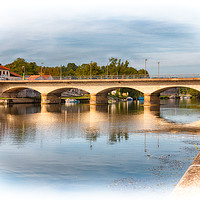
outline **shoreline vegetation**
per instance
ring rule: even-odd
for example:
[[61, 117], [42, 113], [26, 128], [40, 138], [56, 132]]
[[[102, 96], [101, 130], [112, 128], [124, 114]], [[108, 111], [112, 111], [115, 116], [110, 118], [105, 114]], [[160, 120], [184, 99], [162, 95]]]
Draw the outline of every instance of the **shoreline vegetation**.
[[7, 64], [4, 66], [12, 70], [11, 71], [21, 75], [23, 75], [24, 71], [24, 67], [25, 69], [25, 74], [28, 75], [43, 75], [60, 76], [62, 72], [62, 76], [86, 76], [93, 75], [91, 76], [100, 75], [131, 75], [144, 74], [148, 75], [148, 71], [146, 71], [142, 69], [137, 70], [136, 68], [129, 66], [129, 64], [128, 60], [122, 61], [121, 59], [115, 58], [111, 57], [113, 58], [110, 58], [108, 63], [105, 67], [105, 65], [100, 66], [95, 62], [86, 63], [86, 64], [77, 65], [74, 63], [68, 63], [65, 67], [65, 65], [56, 66], [54, 67], [50, 67], [43, 65], [37, 65], [36, 62], [28, 62], [24, 60], [26, 59], [21, 58], [17, 58], [16, 60], [9, 64]]

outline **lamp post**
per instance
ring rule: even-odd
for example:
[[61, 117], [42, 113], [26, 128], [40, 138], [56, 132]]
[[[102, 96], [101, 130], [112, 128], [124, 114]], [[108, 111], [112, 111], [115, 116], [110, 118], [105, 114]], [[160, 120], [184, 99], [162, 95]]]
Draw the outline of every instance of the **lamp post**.
[[108, 63], [107, 65], [107, 80], [108, 78]]
[[145, 132], [144, 143], [144, 152], [147, 152], [146, 145], [146, 134]]
[[147, 59], [145, 59], [145, 76], [146, 74], [146, 65]]
[[92, 72], [92, 65], [91, 67], [92, 63], [92, 60], [90, 63], [90, 78], [91, 80]]
[[25, 80], [25, 66], [22, 66], [23, 70], [24, 68], [23, 76], [23, 80]]
[[158, 78], [159, 76], [159, 66], [160, 62], [158, 62]]
[[60, 65], [60, 80], [62, 80], [62, 65]]
[[42, 76], [42, 67], [44, 63], [42, 61], [41, 66], [41, 78]]

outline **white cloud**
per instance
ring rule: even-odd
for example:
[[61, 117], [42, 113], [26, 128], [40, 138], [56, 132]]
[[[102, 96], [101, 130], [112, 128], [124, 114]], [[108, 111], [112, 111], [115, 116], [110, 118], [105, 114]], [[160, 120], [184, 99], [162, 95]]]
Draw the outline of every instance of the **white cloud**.
[[[73, 0], [28, 0], [9, 0], [1, 2], [0, 23], [1, 30], [0, 35], [0, 62], [5, 64], [11, 62], [18, 57], [23, 57], [28, 60], [39, 62], [43, 61], [47, 65], [53, 66], [59, 64], [63, 64], [67, 60], [78, 64], [94, 60], [99, 62], [104, 65], [112, 55], [125, 59], [136, 59], [136, 62], [130, 60], [131, 63], [135, 63], [139, 68], [143, 63], [144, 56], [149, 55], [154, 60], [160, 59], [167, 60], [165, 65], [180, 65], [188, 62], [198, 66], [200, 61], [197, 60], [200, 44], [199, 40], [200, 26], [200, 14], [197, 0], [170, 0], [166, 1], [150, 0]], [[181, 55], [179, 60], [175, 59], [177, 55]], [[154, 69], [151, 73], [155, 73]]]
[[144, 18], [152, 20], [165, 20], [182, 21], [192, 23], [196, 22], [200, 19], [200, 15], [198, 7], [198, 0], [170, 0], [166, 1], [154, 0], [102, 0], [59, 0], [36, 0], [32, 1], [22, 0], [14, 1], [16, 0], [9, 0], [7, 1], [3, 1], [1, 5], [1, 15], [6, 17], [5, 23], [6, 21], [11, 23], [14, 22], [27, 21], [33, 19], [37, 21], [57, 19], [59, 20], [68, 18], [70, 20], [74, 19], [87, 18], [103, 19], [113, 17], [135, 17]]

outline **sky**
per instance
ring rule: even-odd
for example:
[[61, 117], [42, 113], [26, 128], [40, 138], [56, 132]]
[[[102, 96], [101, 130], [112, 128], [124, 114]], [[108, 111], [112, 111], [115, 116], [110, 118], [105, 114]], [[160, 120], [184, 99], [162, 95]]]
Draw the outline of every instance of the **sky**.
[[157, 0], [55, 0], [0, 0], [0, 63], [4, 65], [12, 62], [19, 57], [24, 59], [29, 62], [35, 62], [39, 65], [52, 66], [67, 65], [67, 63], [72, 62], [78, 65], [83, 63], [96, 62], [100, 65], [105, 65], [109, 62], [109, 58], [113, 57], [124, 60], [128, 60], [131, 66], [137, 69], [144, 68], [145, 59], [147, 59], [147, 69], [150, 74], [158, 74], [158, 62], [160, 62], [160, 74], [171, 74], [200, 73], [200, 6], [197, 0], [169, 0], [165, 1]]

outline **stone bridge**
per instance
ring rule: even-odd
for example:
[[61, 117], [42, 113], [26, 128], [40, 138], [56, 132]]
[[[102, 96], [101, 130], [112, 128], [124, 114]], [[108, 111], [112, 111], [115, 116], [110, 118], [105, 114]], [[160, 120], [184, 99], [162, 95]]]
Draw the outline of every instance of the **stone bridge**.
[[148, 78], [143, 79], [103, 79], [71, 80], [36, 80], [32, 81], [24, 80], [20, 80], [16, 81], [12, 80], [0, 81], [0, 92], [1, 96], [5, 94], [13, 94], [17, 93], [22, 90], [27, 88], [35, 90], [41, 94], [41, 103], [60, 103], [61, 99], [61, 93], [69, 89], [80, 89], [90, 94], [90, 104], [96, 104], [107, 103], [108, 99], [107, 97], [108, 93], [116, 89], [123, 88], [128, 88], [136, 90], [142, 92], [144, 95], [144, 105], [159, 104], [159, 99], [160, 93], [168, 89], [178, 87], [185, 87], [194, 89], [200, 91], [200, 78], [153, 78], [155, 79]]

